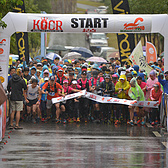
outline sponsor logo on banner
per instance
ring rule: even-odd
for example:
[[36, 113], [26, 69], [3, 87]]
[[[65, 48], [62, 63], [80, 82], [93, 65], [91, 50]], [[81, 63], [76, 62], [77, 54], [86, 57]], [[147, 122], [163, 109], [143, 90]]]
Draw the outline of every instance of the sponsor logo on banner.
[[82, 29], [83, 27], [83, 31], [81, 32], [96, 32], [96, 29], [108, 28], [108, 22], [109, 18], [72, 18], [71, 21], [71, 28], [76, 29], [76, 28], [80, 28]]
[[40, 17], [32, 19], [31, 31], [34, 32], [63, 32], [63, 22], [59, 19], [55, 19], [47, 17]]
[[4, 51], [1, 47], [0, 49], [0, 54], [3, 54], [4, 52]]
[[0, 42], [0, 45], [7, 45], [3, 42], [6, 42], [6, 39], [2, 39]]
[[149, 31], [150, 33], [150, 27], [151, 27], [150, 25], [151, 23], [149, 19], [148, 18], [145, 23], [145, 20], [145, 19], [141, 17], [137, 17], [139, 18], [135, 18], [133, 22], [127, 22], [123, 24], [123, 29], [119, 31], [122, 32], [136, 32]]

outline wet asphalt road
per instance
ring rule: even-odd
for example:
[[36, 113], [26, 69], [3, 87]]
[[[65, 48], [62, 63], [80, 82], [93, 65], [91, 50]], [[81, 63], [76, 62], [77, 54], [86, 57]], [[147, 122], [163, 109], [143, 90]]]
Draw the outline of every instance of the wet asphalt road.
[[[151, 128], [139, 126], [133, 127], [122, 125], [117, 126], [91, 123], [84, 124], [84, 123], [77, 124], [73, 123], [65, 125], [53, 123], [41, 123], [37, 124], [25, 123], [20, 124], [25, 128], [22, 130], [12, 130], [11, 134], [7, 129], [5, 138], [8, 142], [0, 152], [0, 167], [3, 168], [33, 168], [49, 168], [56, 167], [65, 168], [69, 167], [76, 168], [76, 167], [83, 168], [105, 168], [109, 167], [138, 168], [160, 168], [167, 167], [166, 160], [166, 147], [161, 143], [166, 141], [167, 139], [159, 134], [161, 129], [157, 128]], [[153, 134], [157, 134], [157, 137]], [[8, 137], [9, 134], [10, 139]]]

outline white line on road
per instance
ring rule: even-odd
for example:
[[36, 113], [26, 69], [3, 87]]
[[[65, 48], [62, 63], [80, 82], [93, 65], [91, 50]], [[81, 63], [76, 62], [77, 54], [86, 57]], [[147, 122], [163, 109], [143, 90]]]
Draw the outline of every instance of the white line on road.
[[163, 145], [167, 148], [168, 148], [168, 146], [167, 142], [162, 142]]
[[161, 137], [161, 135], [157, 132], [159, 131], [153, 131], [153, 134], [157, 137]]

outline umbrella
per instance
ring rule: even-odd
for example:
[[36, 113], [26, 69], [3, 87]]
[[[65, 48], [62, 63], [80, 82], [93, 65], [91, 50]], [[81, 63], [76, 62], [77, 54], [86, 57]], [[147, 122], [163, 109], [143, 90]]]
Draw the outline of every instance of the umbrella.
[[120, 55], [118, 51], [114, 52], [113, 52], [107, 57], [112, 58], [116, 58], [114, 57], [120, 58]]
[[66, 54], [65, 54], [63, 58], [63, 60], [68, 59], [72, 59], [70, 60], [75, 59], [81, 58], [81, 54], [76, 52], [70, 52]]
[[81, 54], [82, 56], [83, 57], [88, 58], [93, 56], [93, 54], [89, 49], [82, 47], [76, 47], [72, 49], [71, 52], [77, 52]]
[[50, 52], [50, 53], [47, 54], [46, 57], [47, 58], [51, 60], [53, 60], [58, 57], [60, 60], [61, 62], [62, 60], [61, 56], [58, 55], [58, 54]]
[[103, 58], [101, 57], [91, 57], [89, 58], [85, 61], [90, 62], [99, 62], [104, 63], [102, 62], [107, 63], [107, 61]]
[[54, 45], [48, 48], [51, 50], [62, 51], [66, 51], [67, 50], [64, 46], [60, 45]]
[[40, 59], [40, 61], [42, 57], [45, 57], [43, 56], [39, 55], [35, 57], [34, 56], [34, 60]]

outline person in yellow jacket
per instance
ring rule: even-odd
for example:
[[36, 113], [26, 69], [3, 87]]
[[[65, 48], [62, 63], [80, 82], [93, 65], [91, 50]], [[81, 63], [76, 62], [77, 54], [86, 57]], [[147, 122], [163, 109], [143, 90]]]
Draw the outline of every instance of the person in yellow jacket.
[[130, 87], [130, 85], [128, 81], [127, 80], [125, 75], [121, 75], [118, 82], [116, 84], [115, 88], [115, 92], [119, 93], [118, 94], [118, 98], [123, 99], [127, 99], [128, 98], [127, 93], [127, 91]]
[[[115, 91], [118, 95], [118, 98], [122, 99], [126, 99], [128, 98], [128, 94], [127, 93], [130, 87], [130, 85], [128, 81], [127, 80], [125, 75], [121, 75], [118, 82], [116, 83], [115, 87]], [[116, 126], [120, 121], [118, 120], [127, 120], [128, 117], [126, 116], [128, 115], [127, 112], [127, 108], [123, 105], [115, 105], [117, 106], [117, 110], [114, 110], [115, 120], [116, 118], [115, 123]], [[121, 110], [122, 112], [122, 117], [121, 114]]]

